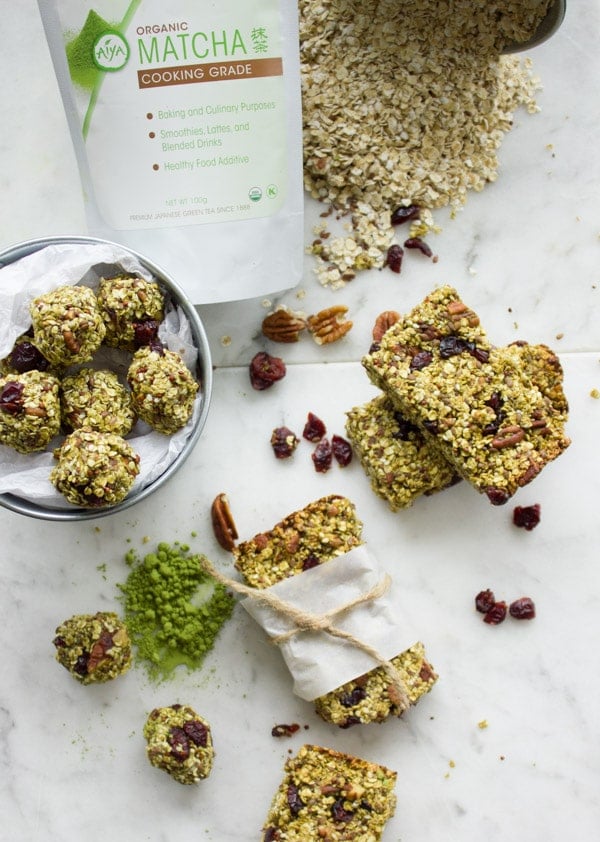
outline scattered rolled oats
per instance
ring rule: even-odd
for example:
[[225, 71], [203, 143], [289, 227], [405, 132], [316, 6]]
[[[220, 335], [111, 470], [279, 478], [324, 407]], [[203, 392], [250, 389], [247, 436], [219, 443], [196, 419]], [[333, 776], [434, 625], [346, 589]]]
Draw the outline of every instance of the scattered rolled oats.
[[338, 289], [362, 269], [382, 267], [386, 251], [395, 238], [390, 218], [397, 206], [417, 204], [422, 211], [409, 236], [422, 237], [434, 226], [430, 210], [447, 206], [457, 209], [465, 203], [468, 191], [479, 190], [497, 178], [498, 164], [496, 153], [504, 134], [511, 128], [513, 111], [523, 105], [532, 113], [538, 110], [534, 98], [539, 82], [532, 77], [530, 61], [499, 54], [506, 43], [527, 40], [545, 14], [551, 0], [507, 0], [492, 4], [475, 4], [468, 0], [450, 3], [433, 0], [299, 0], [304, 126], [304, 176], [306, 191], [347, 219], [347, 234], [329, 238], [325, 221], [318, 226], [316, 242], [307, 249], [317, 257], [316, 272], [321, 284]]

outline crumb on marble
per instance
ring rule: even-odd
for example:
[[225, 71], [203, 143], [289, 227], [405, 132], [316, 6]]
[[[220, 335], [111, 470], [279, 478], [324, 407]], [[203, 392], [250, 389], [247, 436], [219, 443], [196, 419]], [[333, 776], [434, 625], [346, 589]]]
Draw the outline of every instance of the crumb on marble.
[[596, 388], [592, 388], [590, 392], [590, 396], [594, 399], [599, 399], [600, 397], [600, 390]]

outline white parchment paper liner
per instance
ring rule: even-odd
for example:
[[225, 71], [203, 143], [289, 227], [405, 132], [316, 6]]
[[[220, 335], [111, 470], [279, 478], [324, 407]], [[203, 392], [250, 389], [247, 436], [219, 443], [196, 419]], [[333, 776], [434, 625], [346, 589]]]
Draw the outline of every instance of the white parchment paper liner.
[[[148, 280], [160, 282], [129, 253], [116, 246], [99, 244], [58, 244], [45, 247], [0, 269], [0, 359], [10, 354], [16, 339], [31, 327], [29, 304], [34, 298], [60, 286], [81, 283], [96, 290], [102, 276], [113, 276], [120, 272], [135, 273]], [[65, 508], [73, 508], [50, 482], [49, 475], [55, 463], [51, 450], [63, 440], [57, 437], [43, 453], [21, 454], [6, 446], [0, 445], [0, 493], [11, 493], [43, 505]], [[183, 448], [201, 410], [201, 392], [195, 400], [193, 415], [186, 425], [173, 436], [164, 436], [139, 421], [126, 439], [140, 456], [140, 472], [133, 485], [130, 494], [152, 482], [164, 472]], [[159, 337], [166, 347], [181, 354], [187, 366], [194, 372], [198, 357], [189, 322], [181, 308], [174, 306], [167, 314], [159, 330]], [[131, 355], [103, 346], [85, 367], [111, 368], [124, 380]]]
[[[362, 545], [332, 560], [284, 580], [266, 589], [281, 600], [314, 615], [322, 615], [343, 607], [370, 591], [385, 577], [374, 557]], [[298, 631], [279, 646], [294, 680], [294, 693], [304, 699], [312, 701], [380, 665], [369, 654], [351, 643], [322, 631]], [[405, 622], [393, 612], [389, 591], [382, 596], [354, 607], [350, 610], [333, 617], [332, 624], [372, 647], [384, 658], [389, 660], [411, 646], [417, 638]], [[281, 613], [250, 596], [240, 603], [273, 639], [294, 628], [294, 623]]]

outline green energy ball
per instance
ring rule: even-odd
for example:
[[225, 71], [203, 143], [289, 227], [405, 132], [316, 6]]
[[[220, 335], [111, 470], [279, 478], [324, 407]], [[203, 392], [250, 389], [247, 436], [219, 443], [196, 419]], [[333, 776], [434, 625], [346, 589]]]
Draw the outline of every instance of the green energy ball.
[[106, 329], [99, 310], [95, 293], [90, 288], [82, 286], [61, 286], [33, 300], [30, 305], [30, 314], [32, 319], [35, 345], [43, 356], [54, 366], [65, 366], [89, 361], [102, 343]]
[[54, 453], [58, 461], [50, 475], [50, 480], [69, 502], [75, 505], [89, 508], [109, 506], [121, 502], [127, 495], [139, 471], [139, 456], [123, 438], [118, 435], [84, 429], [75, 431], [69, 435]]
[[164, 348], [141, 347], [133, 356], [127, 377], [132, 392], [134, 408], [138, 417], [155, 430], [169, 436], [185, 426], [192, 414], [194, 402], [199, 386], [179, 354]]
[[99, 683], [111, 680], [126, 672], [131, 664], [131, 646], [126, 626], [114, 612], [98, 612], [94, 614], [75, 615], [57, 627], [53, 641], [56, 651], [56, 660], [69, 671], [72, 676], [83, 684]]
[[132, 407], [131, 392], [121, 384], [116, 374], [109, 370], [97, 370], [85, 368], [75, 374], [64, 378], [61, 385], [61, 409], [63, 425], [72, 430], [84, 427], [101, 432], [113, 433], [125, 437], [131, 430], [135, 422], [135, 414]]
[[214, 753], [211, 731], [208, 722], [201, 717], [189, 706], [176, 704], [169, 707], [156, 708], [149, 715], [144, 728], [144, 736], [147, 742], [146, 750], [148, 759], [152, 765], [167, 772], [173, 779], [182, 784], [193, 784], [208, 777], [212, 768]]
[[60, 413], [59, 382], [56, 377], [35, 370], [20, 374], [10, 375], [0, 378], [0, 442], [22, 453], [27, 453], [44, 450], [53, 437], [58, 434], [60, 427]]
[[98, 304], [106, 330], [104, 344], [126, 350], [134, 350], [146, 344], [157, 335], [158, 326], [164, 317], [164, 298], [158, 284], [141, 278], [128, 276], [121, 276], [110, 279], [101, 279], [97, 293]]

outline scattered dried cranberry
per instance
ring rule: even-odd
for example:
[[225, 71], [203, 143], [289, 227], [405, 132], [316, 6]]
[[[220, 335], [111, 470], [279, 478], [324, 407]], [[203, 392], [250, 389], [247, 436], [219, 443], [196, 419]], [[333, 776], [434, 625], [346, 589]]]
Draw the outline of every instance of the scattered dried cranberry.
[[421, 370], [426, 367], [432, 362], [433, 358], [432, 352], [427, 351], [423, 350], [416, 353], [412, 358], [410, 364], [410, 370]]
[[391, 215], [391, 225], [397, 225], [420, 218], [420, 208], [416, 205], [412, 204], [407, 206], [400, 206], [393, 211]]
[[22, 373], [33, 370], [46, 371], [49, 366], [49, 362], [41, 353], [37, 347], [28, 341], [23, 341], [16, 345], [10, 354], [8, 359], [9, 365], [19, 373]]
[[483, 621], [488, 624], [495, 625], [502, 623], [506, 617], [507, 609], [507, 604], [503, 601], [498, 601], [493, 604], [486, 613], [483, 618]]
[[134, 345], [136, 348], [140, 348], [146, 345], [149, 345], [151, 341], [157, 338], [159, 325], [158, 321], [151, 319], [133, 323], [134, 333]]
[[305, 558], [302, 564], [302, 570], [305, 571], [313, 568], [319, 565], [321, 561], [313, 554], [311, 554]]
[[190, 748], [188, 736], [182, 728], [175, 726], [171, 728], [167, 740], [171, 748], [171, 755], [177, 760], [183, 762], [190, 756]]
[[316, 472], [325, 473], [330, 469], [333, 457], [332, 447], [328, 439], [324, 438], [317, 445], [312, 455], [314, 465]]
[[21, 413], [24, 408], [23, 399], [24, 387], [23, 383], [19, 383], [14, 381], [7, 381], [0, 394], [0, 409], [8, 414], [15, 415]]
[[257, 390], [265, 390], [284, 377], [286, 373], [286, 367], [281, 358], [272, 356], [265, 352], [258, 352], [252, 359], [249, 365], [249, 374], [252, 387]]
[[299, 442], [299, 438], [288, 428], [284, 426], [273, 429], [270, 442], [276, 458], [281, 459], [289, 458], [295, 450]]
[[509, 607], [509, 612], [512, 617], [516, 619], [533, 619], [536, 615], [535, 605], [529, 597], [522, 597], [512, 602]]
[[291, 812], [296, 817], [304, 806], [305, 806], [300, 797], [298, 789], [294, 784], [290, 784], [287, 788], [287, 802]]
[[208, 727], [198, 720], [191, 720], [185, 722], [183, 725], [183, 730], [189, 739], [197, 746], [206, 747], [208, 743]]
[[341, 705], [345, 707], [352, 707], [354, 706], [366, 698], [366, 691], [364, 687], [360, 686], [356, 686], [349, 692], [343, 694], [339, 700]]
[[419, 237], [414, 237], [407, 239], [404, 243], [404, 247], [410, 249], [416, 249], [420, 251], [427, 257], [433, 257], [433, 253], [431, 249], [427, 243]]
[[322, 420], [311, 412], [309, 412], [307, 418], [303, 431], [303, 438], [312, 442], [318, 442], [326, 435], [326, 426]]
[[484, 614], [485, 614], [492, 608], [496, 601], [494, 593], [490, 589], [486, 589], [479, 592], [475, 598], [475, 604], [476, 610]]
[[271, 735], [274, 737], [290, 737], [300, 729], [300, 725], [296, 723], [290, 724], [280, 724], [276, 725], [272, 728]]
[[397, 244], [394, 244], [389, 247], [384, 264], [388, 266], [394, 272], [400, 274], [404, 252], [401, 246]]
[[341, 822], [347, 822], [351, 821], [354, 816], [353, 812], [346, 809], [343, 805], [342, 799], [337, 799], [331, 807], [331, 811], [334, 821]]
[[539, 504], [534, 504], [534, 505], [522, 507], [520, 506], [515, 507], [513, 514], [513, 522], [515, 526], [524, 528], [529, 532], [539, 524], [541, 516], [541, 508]]
[[350, 464], [352, 457], [352, 448], [349, 442], [341, 436], [334, 434], [331, 443], [333, 455], [340, 467], [345, 467]]

